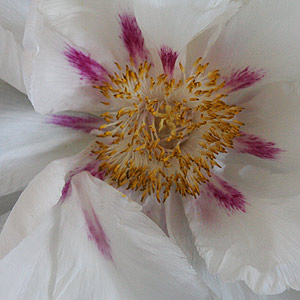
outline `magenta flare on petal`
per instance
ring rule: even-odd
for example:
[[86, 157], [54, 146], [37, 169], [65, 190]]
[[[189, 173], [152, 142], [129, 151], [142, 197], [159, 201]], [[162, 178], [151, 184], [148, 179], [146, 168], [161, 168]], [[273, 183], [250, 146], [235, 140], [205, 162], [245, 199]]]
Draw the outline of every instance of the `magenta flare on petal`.
[[80, 75], [81, 75], [81, 80], [85, 80], [89, 82], [94, 83], [105, 80], [108, 73], [106, 69], [99, 63], [88, 55], [79, 50], [76, 49], [70, 46], [67, 46], [67, 49], [64, 53], [67, 58], [67, 59], [71, 66], [78, 70]]
[[253, 85], [265, 77], [265, 72], [261, 70], [251, 70], [249, 66], [241, 70], [237, 70], [233, 71], [231, 75], [227, 78], [225, 78], [225, 85], [230, 88], [230, 92], [238, 91], [238, 90], [249, 87]]
[[172, 76], [174, 71], [175, 63], [178, 57], [178, 53], [177, 52], [172, 50], [170, 47], [166, 46], [162, 46], [160, 49], [159, 54], [163, 67], [165, 73], [171, 76]]
[[71, 189], [71, 179], [72, 178], [68, 179], [65, 183], [64, 187], [63, 187], [61, 195], [60, 202], [62, 202], [67, 198], [65, 197], [69, 196]]
[[245, 153], [253, 155], [263, 159], [278, 159], [279, 154], [285, 150], [275, 147], [275, 143], [273, 142], [269, 142], [263, 139], [258, 136], [241, 132], [241, 135], [235, 138], [234, 143], [234, 148], [237, 152], [241, 153]]
[[214, 180], [208, 183], [205, 187], [206, 191], [208, 195], [213, 197], [218, 203], [220, 205], [225, 208], [229, 211], [232, 212], [237, 211], [246, 212], [246, 205], [247, 203], [243, 194], [234, 187], [232, 186], [228, 183], [220, 178], [216, 176], [214, 176]]
[[101, 180], [104, 180], [105, 174], [105, 172], [103, 171], [99, 171], [99, 163], [98, 161], [94, 161], [81, 168], [77, 168], [69, 172], [68, 176], [67, 174], [67, 179], [64, 186], [62, 190], [61, 199], [60, 197], [60, 202], [64, 202], [67, 196], [69, 196], [71, 191], [71, 181], [72, 177], [81, 172], [86, 171], [90, 173], [93, 176]]
[[77, 130], [83, 131], [88, 133], [97, 128], [101, 125], [101, 121], [98, 117], [88, 116], [83, 117], [66, 115], [50, 115], [48, 119], [47, 118], [47, 123], [58, 125], [64, 127], [71, 128]]
[[121, 38], [128, 52], [130, 57], [134, 60], [135, 60], [139, 57], [141, 59], [146, 60], [147, 58], [148, 52], [145, 47], [144, 44], [144, 38], [136, 20], [135, 16], [126, 13], [124, 14], [120, 14], [119, 16], [120, 20], [121, 32], [120, 38]]
[[89, 232], [89, 238], [92, 240], [96, 243], [97, 247], [103, 256], [107, 259], [112, 261], [111, 247], [110, 246], [109, 241], [107, 237], [93, 208], [89, 206], [89, 209], [83, 209], [83, 211], [88, 228]]

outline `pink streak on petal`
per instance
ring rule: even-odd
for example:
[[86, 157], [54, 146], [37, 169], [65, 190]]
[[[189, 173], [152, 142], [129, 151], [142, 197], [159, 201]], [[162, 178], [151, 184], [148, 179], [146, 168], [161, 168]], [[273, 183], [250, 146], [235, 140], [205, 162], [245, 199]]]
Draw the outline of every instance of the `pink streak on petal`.
[[243, 194], [234, 187], [227, 183], [227, 182], [216, 176], [214, 176], [216, 180], [208, 183], [207, 182], [206, 189], [209, 195], [213, 196], [216, 201], [223, 207], [227, 209], [228, 211], [232, 212], [237, 211], [246, 212], [246, 205], [247, 203]]
[[67, 59], [71, 66], [78, 70], [81, 77], [80, 79], [83, 80], [87, 81], [91, 83], [94, 83], [105, 80], [108, 74], [107, 70], [99, 63], [93, 59], [88, 55], [68, 45], [67, 49], [64, 53]]
[[71, 189], [71, 178], [66, 181], [64, 186], [62, 190], [62, 194], [60, 199], [60, 203], [63, 202], [65, 202], [63, 201], [67, 198], [66, 197], [70, 195]]
[[88, 172], [95, 177], [101, 180], [104, 180], [105, 174], [105, 172], [103, 171], [99, 171], [99, 162], [92, 162], [87, 165], [83, 167], [75, 169], [69, 172], [68, 176], [67, 174], [67, 179], [63, 188], [62, 191], [61, 197], [59, 201], [60, 203], [64, 202], [71, 192], [71, 181], [72, 177], [81, 172], [86, 171]]
[[232, 92], [245, 88], [249, 87], [253, 85], [260, 80], [265, 77], [265, 72], [262, 70], [251, 70], [249, 66], [241, 70], [237, 70], [233, 71], [229, 78], [225, 78], [225, 86], [231, 88], [230, 92]]
[[98, 128], [100, 125], [101, 121], [99, 118], [90, 116], [82, 117], [77, 116], [61, 115], [50, 115], [46, 122], [50, 124], [53, 124], [58, 125], [64, 127], [71, 128], [77, 130], [83, 131], [88, 133], [94, 129]]
[[119, 14], [121, 29], [121, 33], [120, 37], [122, 40], [130, 56], [135, 60], [139, 57], [144, 60], [148, 59], [147, 58], [148, 52], [145, 48], [144, 43], [144, 38], [136, 20], [135, 16], [126, 13], [126, 14]]
[[83, 210], [83, 211], [88, 228], [89, 232], [89, 238], [95, 242], [100, 253], [107, 259], [111, 261], [113, 260], [112, 257], [111, 249], [108, 238], [107, 237], [93, 208], [91, 207], [90, 206], [89, 210]]
[[285, 150], [275, 147], [275, 143], [271, 142], [269, 142], [255, 135], [244, 133], [242, 131], [240, 136], [239, 136], [234, 139], [234, 144], [235, 142], [234, 148], [237, 152], [242, 153], [247, 153], [258, 157], [264, 159], [278, 159], [279, 154]]
[[178, 57], [178, 53], [172, 50], [170, 47], [166, 46], [162, 46], [160, 49], [159, 53], [165, 74], [172, 76], [174, 71], [175, 63]]
[[218, 221], [217, 214], [215, 207], [210, 198], [203, 194], [198, 197], [198, 198], [191, 200], [192, 201], [192, 205], [195, 210], [204, 224], [211, 225], [216, 225]]
[[89, 164], [79, 171], [86, 171], [90, 173], [93, 176], [101, 180], [104, 180], [105, 176], [105, 172], [103, 171], [99, 171], [99, 163], [97, 163], [93, 162]]

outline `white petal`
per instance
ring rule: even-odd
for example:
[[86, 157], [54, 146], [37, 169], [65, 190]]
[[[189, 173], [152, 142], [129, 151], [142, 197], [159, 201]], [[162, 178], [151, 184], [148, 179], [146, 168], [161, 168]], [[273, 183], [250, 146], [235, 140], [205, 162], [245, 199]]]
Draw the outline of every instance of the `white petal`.
[[70, 155], [78, 152], [91, 141], [92, 137], [86, 133], [50, 124], [49, 117], [42, 116], [36, 113], [25, 95], [15, 90], [6, 83], [0, 82], [0, 122], [1, 126], [0, 139], [0, 166], [1, 164], [0, 175], [1, 185], [0, 194], [7, 194], [22, 189], [32, 178], [36, 174], [50, 162], [55, 159]]
[[[55, 31], [51, 31], [46, 22], [40, 15], [36, 15], [32, 22], [34, 24], [29, 24], [25, 36], [25, 45], [26, 53], [24, 69], [25, 83], [29, 97], [36, 111], [43, 113], [51, 113], [61, 111], [69, 110], [91, 112], [99, 110], [101, 95], [97, 90], [93, 88], [90, 82], [87, 83], [81, 79], [80, 71], [70, 65], [66, 53], [71, 45], [71, 42]], [[89, 53], [73, 47], [74, 51], [78, 51], [90, 64], [95, 62], [89, 57]]]
[[25, 26], [25, 21], [29, 8], [30, 0], [19, 1], [15, 0], [1, 0], [0, 3], [0, 51], [1, 55], [0, 62], [0, 79], [4, 80], [23, 92], [25, 91], [22, 72], [22, 60], [21, 58], [23, 49], [22, 42]]
[[[146, 45], [152, 57], [152, 63], [155, 67], [153, 69], [155, 77], [163, 72], [172, 77], [181, 74], [179, 66], [179, 62], [184, 66], [186, 61], [186, 46], [193, 38], [215, 24], [221, 24], [237, 12], [242, 1], [217, 1], [213, 2], [204, 0], [202, 1], [196, 1], [192, 0], [183, 2], [179, 0], [168, 0], [160, 1], [138, 0], [133, 2], [135, 15], [144, 35]], [[187, 58], [189, 62], [189, 55]]]
[[1, 25], [10, 30], [14, 35], [16, 40], [21, 43], [22, 41], [25, 27], [26, 17], [28, 13], [30, 4], [30, 0], [21, 0], [23, 1], [15, 0], [0, 0], [0, 21]]
[[242, 98], [241, 102], [236, 104], [241, 106], [245, 109], [238, 115], [238, 119], [246, 124], [241, 127], [241, 131], [245, 132], [250, 139], [239, 137], [234, 140], [234, 148], [226, 158], [227, 163], [232, 162], [253, 165], [260, 167], [267, 167], [275, 173], [299, 170], [300, 162], [300, 143], [299, 139], [300, 129], [300, 99], [299, 95], [292, 84], [278, 84], [269, 85], [264, 88], [254, 97], [250, 95]]
[[3, 196], [0, 197], [0, 214], [3, 214], [12, 209], [15, 203], [19, 197], [20, 196], [20, 192], [16, 192], [11, 194]]
[[120, 64], [120, 59], [122, 60], [128, 56], [120, 35], [121, 35], [120, 21], [119, 14], [129, 13], [132, 9], [131, 1], [124, 0], [100, 1], [87, 0], [83, 2], [79, 0], [72, 1], [66, 0], [58, 0], [50, 1], [38, 0], [38, 10], [43, 13], [43, 18], [47, 20], [55, 30], [68, 38], [73, 43], [79, 47], [91, 51], [96, 60], [109, 61], [113, 64], [112, 58], [116, 59]]
[[1, 272], [6, 274], [5, 279], [1, 281], [0, 286], [1, 295], [8, 299], [31, 299], [37, 296], [41, 299], [81, 299], [85, 297], [89, 299], [171, 299], [203, 299], [205, 295], [203, 290], [199, 288], [194, 271], [186, 261], [179, 249], [166, 237], [156, 225], [141, 212], [141, 207], [134, 202], [130, 202], [121, 194], [105, 183], [84, 172], [72, 177], [72, 193], [64, 202], [57, 205], [51, 210], [40, 225], [16, 248], [11, 251], [0, 263]]
[[[92, 1], [85, 1], [83, 6], [82, 1], [42, 1], [36, 0], [34, 3], [26, 30], [24, 45], [26, 50], [25, 69], [25, 82], [29, 96], [36, 110], [42, 113], [56, 112], [66, 110], [72, 110], [88, 112], [98, 112], [104, 109], [100, 101], [104, 98], [99, 91], [93, 87], [97, 79], [101, 81], [107, 78], [108, 73], [116, 69], [114, 61], [121, 63], [130, 59], [121, 37], [122, 33], [119, 14], [128, 12], [126, 1], [121, 6], [118, 1], [105, 3]], [[53, 90], [50, 96], [49, 89]]]
[[260, 295], [256, 293], [249, 289], [245, 283], [241, 281], [231, 282], [233, 283], [228, 283], [221, 279], [219, 275], [214, 275], [210, 273], [207, 269], [204, 260], [200, 259], [202, 263], [200, 268], [197, 269], [197, 271], [201, 277], [210, 288], [218, 295], [219, 299], [226, 300], [237, 300], [235, 299], [242, 300], [298, 300], [300, 296], [300, 292], [292, 290], [287, 291], [283, 293], [275, 295]]
[[3, 27], [0, 22], [0, 51], [1, 55], [0, 62], [0, 79], [7, 82], [16, 88], [23, 92], [25, 91], [22, 72], [22, 61], [21, 57], [22, 53], [22, 48], [20, 44], [16, 40], [12, 32]]
[[0, 259], [16, 246], [28, 235], [32, 232], [37, 225], [43, 220], [44, 215], [48, 212], [51, 207], [57, 203], [59, 199], [64, 200], [70, 191], [70, 182], [73, 176], [84, 170], [89, 172], [95, 176], [101, 178], [98, 173], [98, 168], [99, 162], [95, 161], [96, 157], [92, 152], [95, 148], [95, 144], [93, 143], [81, 152], [74, 156], [56, 160], [49, 164], [46, 168], [33, 178], [21, 195], [13, 209], [6, 223], [0, 236]]
[[181, 50], [198, 34], [214, 24], [216, 22], [222, 22], [222, 14], [226, 15], [225, 19], [230, 15], [236, 13], [242, 1], [219, 0], [214, 2], [206, 0], [199, 1], [191, 0], [184, 2], [177, 0], [151, 1], [147, 0], [136, 0], [134, 3], [134, 10], [137, 20], [141, 27], [147, 41], [155, 47], [159, 48], [165, 45], [171, 48], [175, 51]]
[[[227, 185], [223, 184], [223, 189], [216, 186], [214, 181], [210, 182], [215, 186], [214, 190], [208, 185], [204, 186], [201, 196], [197, 199], [185, 199], [184, 204], [187, 217], [196, 242], [197, 249], [206, 262], [209, 271], [213, 273], [220, 273], [222, 280], [243, 280], [254, 292], [262, 294], [274, 294], [283, 292], [289, 288], [300, 290], [299, 280], [300, 272], [299, 260], [300, 238], [298, 231], [300, 220], [299, 195], [290, 198], [284, 197], [278, 198], [275, 202], [270, 199], [265, 199], [251, 196], [242, 191], [238, 183], [231, 178], [226, 178]], [[241, 190], [243, 194], [244, 208], [240, 209], [238, 194]], [[235, 201], [236, 207], [224, 204], [227, 200], [230, 205]]]
[[246, 5], [234, 16], [229, 21], [207, 58], [212, 68], [220, 70], [231, 90], [236, 90], [250, 86], [258, 82], [265, 82], [294, 79], [299, 77], [299, 61], [298, 56], [300, 49], [300, 45], [296, 30], [300, 25], [299, 14], [300, 2], [291, 1], [269, 0], [264, 1], [256, 0], [252, 0]]
[[0, 233], [2, 229], [6, 221], [6, 220], [10, 213], [10, 211], [8, 211], [5, 213], [0, 215]]
[[240, 281], [229, 283], [221, 279], [219, 275], [215, 274], [212, 274], [208, 271], [204, 261], [199, 255], [195, 246], [195, 241], [188, 224], [184, 211], [182, 200], [180, 196], [172, 193], [172, 196], [167, 200], [166, 205], [167, 209], [166, 211], [168, 230], [170, 237], [174, 240], [184, 253], [198, 274], [211, 290], [211, 299], [234, 300], [283, 300], [298, 300], [300, 293], [295, 291], [288, 291], [282, 294], [276, 295], [259, 295], [250, 290], [244, 282]]
[[279, 172], [275, 172], [269, 169], [257, 166], [241, 164], [237, 163], [232, 163], [225, 167], [224, 171], [226, 175], [231, 178], [238, 182], [240, 187], [244, 191], [249, 195], [260, 198], [271, 199], [276, 202], [278, 198], [280, 199], [284, 197], [288, 198], [300, 194], [299, 177], [300, 179], [300, 170], [285, 173]]

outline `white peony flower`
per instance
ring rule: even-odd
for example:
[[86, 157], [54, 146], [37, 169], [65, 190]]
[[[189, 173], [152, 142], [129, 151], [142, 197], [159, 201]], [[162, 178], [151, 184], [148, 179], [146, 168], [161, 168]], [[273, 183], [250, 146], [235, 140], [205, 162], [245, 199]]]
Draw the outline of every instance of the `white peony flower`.
[[0, 24], [2, 47], [0, 78], [22, 92], [26, 92], [36, 112], [31, 108], [24, 95], [1, 82], [1, 159], [1, 195], [8, 195], [26, 187], [8, 217], [0, 236], [0, 294], [4, 300], [63, 299], [152, 299], [299, 300], [300, 281], [299, 188], [300, 143], [298, 139], [300, 118], [299, 97], [296, 83], [300, 76], [299, 44], [295, 36], [300, 24], [300, 1], [254, 0], [248, 2], [225, 0], [212, 1], [146, 0], [119, 1], [35, 0], [27, 17], [23, 46], [22, 41], [27, 5], [20, 6], [16, 1], [0, 1]]

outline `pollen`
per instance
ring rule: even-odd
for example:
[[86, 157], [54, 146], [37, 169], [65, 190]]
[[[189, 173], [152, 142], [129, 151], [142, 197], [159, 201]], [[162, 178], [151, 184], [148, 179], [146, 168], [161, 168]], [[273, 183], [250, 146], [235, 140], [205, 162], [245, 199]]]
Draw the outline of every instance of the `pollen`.
[[220, 82], [220, 74], [218, 70], [207, 71], [208, 63], [202, 65], [200, 57], [194, 64], [188, 77], [181, 63], [179, 63], [180, 76], [173, 78], [163, 73], [157, 76], [153, 76], [151, 70], [152, 65], [145, 61], [137, 66], [132, 62], [123, 68], [116, 62], [117, 72], [109, 76], [109, 80], [100, 86], [95, 86], [101, 93], [108, 111], [102, 114], [103, 119], [106, 123], [100, 127], [100, 132], [97, 143], [99, 147], [97, 151], [97, 158], [100, 162], [100, 169], [105, 172], [111, 183], [118, 187], [124, 186], [125, 188], [141, 192], [141, 199], [154, 194], [159, 202], [167, 199], [173, 186], [183, 196], [191, 195], [197, 197], [200, 192], [199, 186], [209, 181], [212, 169], [220, 166], [216, 159], [218, 154], [227, 152], [229, 148], [233, 148], [233, 139], [239, 135], [239, 129], [243, 124], [235, 118], [242, 108], [234, 105], [227, 105], [224, 99], [228, 96], [221, 91], [224, 90], [224, 82]]

